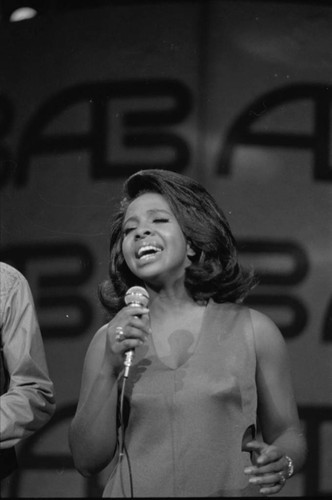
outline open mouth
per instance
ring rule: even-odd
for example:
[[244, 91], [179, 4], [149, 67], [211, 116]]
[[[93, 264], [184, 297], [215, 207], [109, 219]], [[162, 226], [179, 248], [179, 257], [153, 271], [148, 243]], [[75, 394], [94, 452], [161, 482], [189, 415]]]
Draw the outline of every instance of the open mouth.
[[152, 245], [145, 245], [141, 247], [140, 247], [137, 252], [136, 255], [138, 259], [144, 259], [149, 258], [153, 256], [162, 251], [162, 248], [158, 246]]

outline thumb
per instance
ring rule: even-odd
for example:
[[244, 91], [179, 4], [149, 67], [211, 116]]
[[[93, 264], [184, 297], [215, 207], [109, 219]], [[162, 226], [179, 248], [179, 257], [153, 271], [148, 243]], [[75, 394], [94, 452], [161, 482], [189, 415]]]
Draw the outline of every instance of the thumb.
[[264, 442], [259, 441], [255, 440], [252, 440], [245, 444], [246, 451], [250, 451], [255, 452], [260, 455], [261, 454], [266, 450], [267, 446]]
[[253, 454], [252, 456], [252, 460], [254, 464], [259, 464], [263, 463], [265, 459], [263, 457], [268, 448], [267, 444], [263, 442], [255, 440], [251, 440], [253, 441], [248, 442], [245, 447], [245, 451], [251, 452]]
[[260, 465], [264, 465], [268, 463], [278, 461], [282, 456], [281, 452], [276, 446], [268, 444], [254, 440], [247, 443], [247, 451], [252, 451], [256, 455], [255, 460], [256, 464]]

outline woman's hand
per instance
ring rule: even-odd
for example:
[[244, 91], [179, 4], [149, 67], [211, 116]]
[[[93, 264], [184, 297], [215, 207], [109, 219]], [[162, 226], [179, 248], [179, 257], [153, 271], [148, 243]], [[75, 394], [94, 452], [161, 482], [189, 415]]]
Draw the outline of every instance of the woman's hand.
[[261, 494], [269, 495], [278, 493], [284, 486], [286, 481], [292, 474], [290, 459], [277, 447], [273, 445], [267, 445], [266, 443], [253, 440], [246, 445], [246, 451], [252, 451], [256, 457], [255, 464], [249, 467], [244, 470], [245, 474], [250, 475], [249, 483], [259, 485]]
[[133, 349], [144, 343], [151, 332], [149, 321], [149, 309], [141, 306], [126, 306], [118, 312], [114, 318], [109, 323], [107, 327], [107, 341], [113, 360], [113, 365], [116, 370], [123, 367], [123, 354], [130, 349]]

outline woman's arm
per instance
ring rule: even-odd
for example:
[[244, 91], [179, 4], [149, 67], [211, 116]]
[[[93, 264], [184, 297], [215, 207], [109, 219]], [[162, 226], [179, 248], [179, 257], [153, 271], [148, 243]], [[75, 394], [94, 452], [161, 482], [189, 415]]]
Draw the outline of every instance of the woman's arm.
[[[123, 355], [126, 350], [137, 347], [141, 343], [148, 332], [148, 317], [146, 308], [138, 308], [126, 307], [121, 310], [108, 325], [104, 325], [95, 335], [88, 349], [84, 363], [80, 393], [76, 413], [69, 430], [69, 442], [75, 466], [82, 475], [89, 476], [102, 470], [110, 461], [115, 453], [117, 442], [117, 414], [118, 392], [118, 377], [123, 367]], [[125, 333], [124, 340], [117, 340], [116, 329], [120, 325]], [[142, 317], [136, 317], [139, 313]]]
[[264, 442], [259, 444], [256, 440], [247, 446], [258, 455], [256, 465], [246, 470], [247, 474], [252, 474], [250, 481], [261, 486], [261, 493], [272, 494], [280, 491], [289, 475], [298, 472], [304, 464], [306, 453], [306, 443], [301, 428], [292, 385], [290, 365], [286, 345], [281, 333], [275, 324], [265, 315], [251, 309], [251, 315], [253, 324], [257, 362], [256, 378], [258, 401], [258, 417]]
[[97, 332], [88, 349], [84, 363], [80, 394], [76, 413], [69, 430], [69, 442], [76, 469], [85, 476], [98, 472], [104, 468], [111, 459], [116, 449], [116, 421], [117, 399], [117, 377], [109, 359], [107, 332], [107, 324]]

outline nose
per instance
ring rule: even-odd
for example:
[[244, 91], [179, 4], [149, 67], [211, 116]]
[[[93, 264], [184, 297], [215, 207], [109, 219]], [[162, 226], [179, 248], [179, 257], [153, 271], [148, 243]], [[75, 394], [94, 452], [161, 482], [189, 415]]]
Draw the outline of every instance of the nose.
[[135, 237], [136, 240], [142, 239], [152, 234], [152, 233], [151, 229], [148, 226], [144, 225], [145, 226], [141, 225], [136, 228]]

